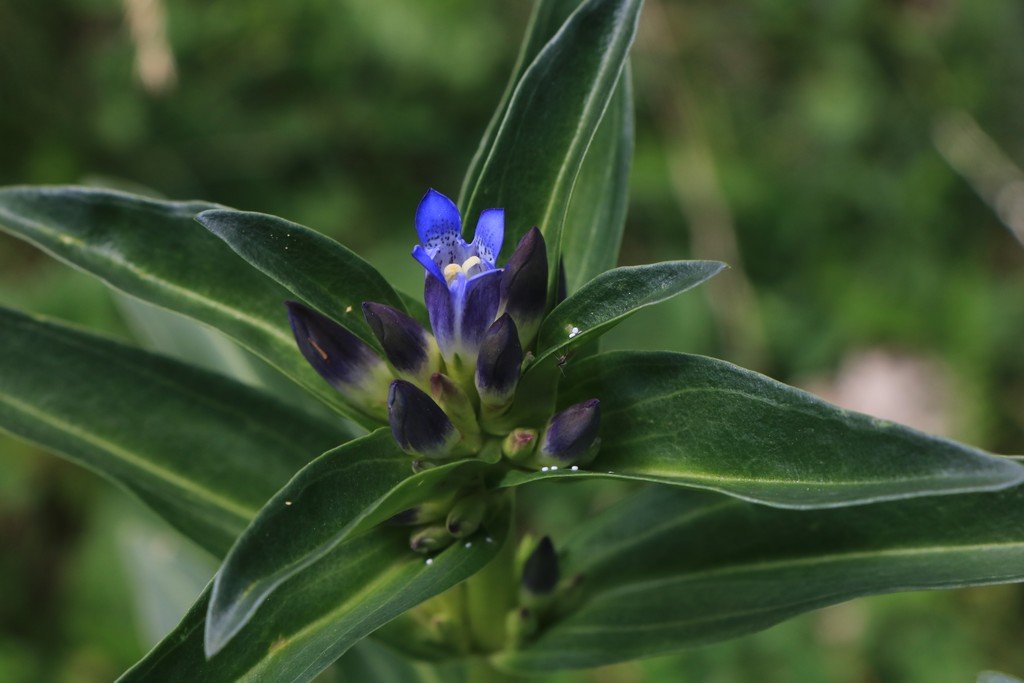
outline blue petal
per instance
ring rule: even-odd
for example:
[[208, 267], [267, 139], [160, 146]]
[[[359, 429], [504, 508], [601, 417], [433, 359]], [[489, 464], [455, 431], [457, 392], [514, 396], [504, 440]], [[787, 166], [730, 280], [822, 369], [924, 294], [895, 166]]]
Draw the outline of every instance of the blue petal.
[[487, 209], [481, 213], [477, 224], [472, 246], [481, 260], [493, 266], [502, 246], [504, 230], [504, 209]]
[[412, 255], [416, 260], [422, 264], [427, 271], [429, 275], [432, 275], [443, 284], [447, 284], [442, 270], [422, 245], [417, 245], [413, 248]]
[[487, 330], [494, 321], [498, 310], [500, 295], [501, 270], [492, 270], [472, 277], [465, 285], [465, 293], [462, 301], [460, 325], [457, 330], [460, 345], [474, 356]]
[[421, 245], [425, 248], [428, 254], [438, 263], [462, 262], [460, 251], [465, 251], [465, 244], [461, 237], [461, 221], [457, 207], [448, 197], [430, 188], [417, 207], [415, 222]]
[[456, 311], [453, 309], [451, 292], [443, 279], [439, 280], [429, 276], [425, 279], [424, 292], [424, 298], [433, 332], [441, 351], [447, 356], [454, 342], [455, 334]]

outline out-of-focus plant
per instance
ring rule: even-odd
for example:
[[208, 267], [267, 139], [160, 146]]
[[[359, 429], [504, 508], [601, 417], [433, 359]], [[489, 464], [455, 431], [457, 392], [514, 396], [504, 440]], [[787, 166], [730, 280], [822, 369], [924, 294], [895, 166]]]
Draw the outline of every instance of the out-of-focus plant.
[[[13, 310], [0, 310], [0, 427], [90, 467], [129, 490], [190, 539], [223, 560], [215, 579], [176, 629], [122, 680], [309, 680], [330, 665], [359, 667], [345, 652], [368, 635], [407, 656], [374, 656], [375, 676], [412, 681], [428, 662], [471, 661], [478, 677], [584, 667], [648, 656], [749, 633], [810, 609], [871, 593], [1018, 581], [1024, 572], [1024, 469], [1019, 462], [842, 409], [724, 361], [678, 353], [599, 352], [599, 336], [634, 312], [686, 291], [721, 272], [723, 263], [681, 260], [614, 269], [624, 220], [632, 138], [632, 103], [627, 59], [641, 8], [641, 0], [539, 0], [505, 94], [466, 175], [459, 204], [430, 189], [415, 210], [413, 255], [425, 273], [422, 298], [400, 292], [359, 256], [318, 232], [279, 218], [198, 202], [172, 202], [74, 187], [14, 187], [0, 190], [0, 226], [134, 297], [215, 328], [280, 372], [272, 377], [245, 354], [226, 355], [249, 369], [244, 381]], [[598, 478], [646, 483], [625, 500], [556, 539], [516, 528], [516, 489], [542, 480], [583, 487]], [[129, 306], [141, 327], [159, 331], [159, 313]], [[165, 348], [190, 342], [163, 327]], [[463, 220], [476, 222], [471, 240], [464, 239]], [[281, 388], [279, 374], [302, 388]]]

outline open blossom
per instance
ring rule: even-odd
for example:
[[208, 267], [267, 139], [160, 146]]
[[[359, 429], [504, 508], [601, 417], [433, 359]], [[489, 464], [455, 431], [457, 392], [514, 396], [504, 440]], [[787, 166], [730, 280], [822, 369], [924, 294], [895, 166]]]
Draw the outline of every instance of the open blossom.
[[[505, 444], [505, 455], [524, 468], [589, 462], [598, 446], [599, 408], [596, 399], [572, 406], [553, 416], [548, 423], [498, 427], [516, 421], [514, 406], [520, 378], [548, 303], [549, 268], [543, 235], [534, 227], [523, 236], [504, 268], [497, 265], [506, 227], [504, 209], [487, 209], [480, 214], [472, 242], [463, 241], [461, 219], [456, 205], [441, 193], [429, 189], [416, 210], [415, 224], [419, 239], [411, 254], [425, 268], [424, 293], [431, 331], [405, 312], [377, 302], [363, 302], [362, 310], [367, 326], [379, 343], [382, 355], [345, 327], [303, 304], [288, 302], [289, 317], [298, 346], [309, 363], [356, 408], [373, 419], [387, 418], [397, 444], [421, 463], [477, 454], [487, 438]], [[471, 526], [477, 509], [458, 516], [460, 533]], [[430, 539], [423, 537], [418, 544], [426, 548]]]

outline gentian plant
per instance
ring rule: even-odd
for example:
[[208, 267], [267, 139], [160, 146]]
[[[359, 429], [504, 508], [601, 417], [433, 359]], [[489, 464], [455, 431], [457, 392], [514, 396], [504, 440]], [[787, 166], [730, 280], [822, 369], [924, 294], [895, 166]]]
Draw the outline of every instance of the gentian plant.
[[[721, 272], [723, 263], [681, 260], [615, 269], [624, 220], [633, 132], [628, 58], [641, 0], [539, 0], [510, 83], [467, 174], [458, 205], [434, 189], [409, 204], [410, 267], [423, 271], [423, 293], [403, 294], [356, 254], [318, 232], [278, 218], [200, 202], [161, 201], [110, 191], [70, 187], [14, 187], [0, 190], [0, 226], [129, 295], [215, 328], [256, 357], [260, 373], [237, 380], [228, 368], [202, 369], [171, 339], [156, 340], [159, 352], [144, 350], [11, 309], [0, 311], [0, 427], [99, 471], [222, 562], [214, 579], [171, 634], [122, 678], [126, 681], [309, 680], [328, 667], [357, 671], [363, 638], [388, 645], [393, 655], [375, 662], [375, 680], [418, 680], [431, 662], [464, 662], [479, 680], [629, 660], [751, 633], [809, 609], [872, 593], [1017, 581], [1024, 578], [1024, 473], [1020, 462], [845, 410], [725, 361], [673, 352], [600, 352], [599, 336], [637, 310], [675, 296]], [[544, 528], [522, 528], [515, 504], [517, 489], [541, 481], [586, 488], [603, 479], [635, 481], [634, 493], [596, 517], [581, 512], [571, 534], [551, 537]]]

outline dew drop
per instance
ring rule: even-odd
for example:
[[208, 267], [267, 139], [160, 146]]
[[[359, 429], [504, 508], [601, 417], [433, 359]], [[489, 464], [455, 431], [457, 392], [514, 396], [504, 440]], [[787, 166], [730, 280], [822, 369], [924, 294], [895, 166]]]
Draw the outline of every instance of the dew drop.
[[428, 566], [432, 565], [434, 560], [432, 559], [434, 558], [426, 558], [425, 560], [425, 564]]
[[289, 500], [288, 500], [284, 502], [285, 506], [292, 506], [293, 502]]
[[541, 472], [548, 472], [550, 468], [548, 466], [544, 466], [541, 468]]
[[572, 326], [570, 330], [568, 335], [569, 339], [571, 339], [578, 335], [580, 333], [580, 329], [576, 326]]
[[551, 466], [550, 469], [550, 471], [556, 471], [558, 470], [558, 466]]
[[467, 548], [467, 549], [472, 547], [472, 543], [471, 541], [464, 543], [464, 547]]
[[578, 471], [579, 469], [580, 468], [576, 465], [574, 465], [570, 467], [571, 471]]
[[494, 542], [492, 537], [488, 536], [484, 540], [488, 543], [492, 543]]

